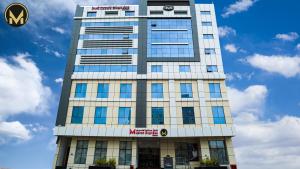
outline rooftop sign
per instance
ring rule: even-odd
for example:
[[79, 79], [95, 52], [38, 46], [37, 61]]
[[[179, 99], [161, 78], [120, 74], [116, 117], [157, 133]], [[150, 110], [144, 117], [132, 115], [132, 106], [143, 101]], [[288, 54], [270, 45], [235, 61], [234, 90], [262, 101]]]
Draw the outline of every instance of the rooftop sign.
[[95, 6], [97, 7], [92, 7], [92, 10], [129, 10], [130, 7], [128, 6]]

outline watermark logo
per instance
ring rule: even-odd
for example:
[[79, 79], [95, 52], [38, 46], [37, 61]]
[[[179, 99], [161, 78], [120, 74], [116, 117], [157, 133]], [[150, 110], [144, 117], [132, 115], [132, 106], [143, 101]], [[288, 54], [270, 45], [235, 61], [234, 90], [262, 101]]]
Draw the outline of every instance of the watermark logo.
[[19, 27], [27, 23], [28, 17], [29, 17], [27, 8], [22, 4], [20, 3], [11, 3], [6, 9], [4, 14], [6, 22], [10, 25], [15, 27]]

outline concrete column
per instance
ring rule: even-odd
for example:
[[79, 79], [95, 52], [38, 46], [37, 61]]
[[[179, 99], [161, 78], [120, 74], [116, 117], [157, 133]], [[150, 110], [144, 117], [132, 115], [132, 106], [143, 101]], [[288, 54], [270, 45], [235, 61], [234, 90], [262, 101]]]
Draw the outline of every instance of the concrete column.
[[201, 153], [202, 159], [205, 159], [206, 157], [210, 158], [210, 154], [208, 140], [206, 139], [200, 139]]
[[171, 128], [176, 128], [177, 124], [177, 120], [176, 107], [176, 96], [175, 91], [176, 93], [175, 86], [175, 81], [173, 80], [169, 80], [169, 91], [170, 107], [170, 118], [171, 120], [170, 125], [171, 123]]
[[203, 127], [209, 127], [208, 114], [207, 115], [206, 105], [205, 94], [204, 81], [202, 80], [197, 80], [198, 88], [199, 99], [200, 105], [201, 119], [201, 123]]
[[236, 164], [235, 154], [233, 149], [232, 138], [230, 137], [226, 137], [225, 139], [227, 151], [229, 163], [232, 164]]

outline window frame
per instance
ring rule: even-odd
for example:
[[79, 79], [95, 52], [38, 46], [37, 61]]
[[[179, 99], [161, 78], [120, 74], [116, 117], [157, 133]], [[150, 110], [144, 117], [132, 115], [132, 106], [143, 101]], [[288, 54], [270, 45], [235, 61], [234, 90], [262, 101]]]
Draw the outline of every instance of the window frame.
[[[131, 107], [119, 107], [118, 114], [118, 125], [130, 125], [131, 123]], [[128, 121], [128, 122], [126, 121], [127, 119]], [[127, 113], [129, 114], [126, 114]]]
[[[93, 11], [88, 11], [86, 16], [89, 17], [96, 17], [97, 16], [97, 12]], [[92, 14], [92, 16], [89, 15]]]
[[[154, 125], [164, 125], [164, 108], [162, 107], [151, 107], [151, 124]], [[155, 112], [156, 109], [159, 112]]]
[[151, 98], [156, 99], [160, 99], [164, 98], [164, 88], [163, 83], [151, 83]]
[[[107, 107], [103, 106], [99, 107], [95, 107], [94, 122], [94, 124], [106, 124], [107, 114]], [[100, 113], [98, 116], [97, 113]], [[101, 112], [100, 110], [101, 108]], [[100, 111], [97, 111], [98, 110]]]
[[71, 120], [71, 124], [82, 124], [84, 113], [84, 106], [73, 106], [72, 111]]
[[[226, 124], [226, 119], [225, 115], [224, 108], [223, 106], [212, 106], [212, 109], [211, 107], [214, 123], [215, 124]], [[215, 111], [216, 109], [216, 113]]]
[[[119, 144], [119, 157], [118, 164], [121, 165], [131, 165], [132, 157], [132, 142], [130, 141], [120, 141]], [[121, 159], [123, 153], [125, 158], [123, 162], [122, 160], [124, 159]], [[128, 156], [129, 160], [127, 158]], [[126, 144], [124, 145], [121, 144]]]
[[[183, 124], [186, 125], [195, 124], [195, 114], [194, 107], [182, 107], [182, 114]], [[191, 112], [189, 112], [183, 110], [189, 110], [189, 109], [193, 111]], [[192, 114], [187, 114], [190, 116], [185, 116], [186, 113], [190, 113]]]
[[87, 87], [87, 83], [76, 83], [74, 97], [77, 98], [85, 98], [86, 96]]
[[[77, 140], [75, 153], [74, 160], [74, 164], [86, 164], [86, 162], [88, 147], [89, 141], [87, 140]], [[77, 161], [78, 159], [79, 157], [79, 161]]]
[[107, 148], [108, 142], [106, 141], [100, 140], [96, 140], [95, 146], [94, 157], [94, 162], [92, 163], [96, 164], [96, 161], [100, 159], [102, 159], [106, 160], [107, 154]]
[[211, 83], [207, 84], [209, 85], [210, 98], [222, 98], [221, 84], [219, 83]]
[[[218, 161], [220, 165], [221, 164], [229, 164], [228, 154], [225, 140], [209, 140], [208, 142], [210, 155], [211, 159], [214, 159]], [[223, 143], [223, 147], [217, 147], [221, 145], [217, 143], [220, 142], [218, 143], [222, 142]], [[217, 142], [215, 143], [216, 147], [213, 147], [211, 143], [213, 142]], [[216, 159], [212, 157], [216, 154], [217, 155], [217, 159]], [[222, 151], [221, 159], [222, 158], [221, 160], [220, 158], [220, 151]], [[216, 153], [212, 151], [217, 151], [217, 153]], [[224, 157], [226, 158], [223, 158]]]
[[163, 72], [163, 66], [161, 65], [151, 65], [151, 72], [154, 73], [159, 73]]
[[[120, 98], [123, 98], [128, 99], [132, 98], [132, 83], [120, 83]], [[124, 89], [126, 91], [121, 91]]]
[[189, 65], [179, 65], [179, 71], [180, 73], [184, 73], [191, 72], [191, 66]]
[[[109, 83], [98, 83], [97, 92], [97, 98], [109, 98]], [[101, 85], [104, 85], [102, 86], [103, 92], [99, 92]]]
[[192, 83], [180, 83], [180, 88], [181, 98], [193, 98], [193, 87]]

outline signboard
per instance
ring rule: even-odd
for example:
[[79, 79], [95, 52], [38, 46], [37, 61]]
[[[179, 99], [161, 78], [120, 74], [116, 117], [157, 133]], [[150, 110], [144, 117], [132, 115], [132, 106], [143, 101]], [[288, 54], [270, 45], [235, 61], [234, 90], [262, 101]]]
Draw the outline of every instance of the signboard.
[[168, 132], [166, 129], [161, 129], [160, 131], [157, 129], [129, 129], [129, 135], [136, 136], [156, 136], [154, 137], [158, 136], [159, 132], [160, 134], [160, 135], [164, 137], [165, 136], [167, 136]]
[[167, 11], [171, 11], [174, 10], [174, 6], [168, 5], [167, 5], [163, 7], [163, 10]]
[[122, 11], [127, 10], [131, 9], [130, 8], [129, 6], [95, 6], [97, 7], [92, 7], [92, 10], [124, 10]]

